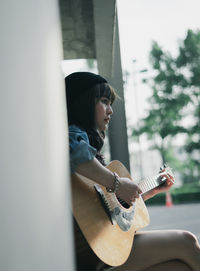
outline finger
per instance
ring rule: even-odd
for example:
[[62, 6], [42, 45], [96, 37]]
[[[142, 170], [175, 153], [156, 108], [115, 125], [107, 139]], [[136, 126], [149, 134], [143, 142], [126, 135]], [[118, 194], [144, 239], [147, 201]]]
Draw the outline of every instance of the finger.
[[139, 187], [138, 192], [140, 195], [142, 192], [142, 191]]
[[174, 178], [171, 176], [167, 174], [166, 177], [166, 183], [169, 184], [167, 185], [174, 184]]
[[134, 197], [137, 198], [139, 198], [139, 192], [137, 190], [136, 193]]
[[135, 203], [136, 199], [134, 197], [131, 201], [131, 205], [133, 205]]
[[174, 178], [169, 174], [163, 174], [159, 177], [161, 177], [161, 180], [165, 180], [166, 179], [174, 182]]
[[162, 174], [164, 175], [160, 176], [161, 181], [164, 182], [167, 180], [167, 175], [166, 174]]
[[173, 177], [169, 174], [167, 174], [171, 182], [174, 183], [175, 182], [174, 177]]
[[172, 186], [174, 183], [173, 181], [169, 180], [168, 179], [167, 184], [168, 186]]

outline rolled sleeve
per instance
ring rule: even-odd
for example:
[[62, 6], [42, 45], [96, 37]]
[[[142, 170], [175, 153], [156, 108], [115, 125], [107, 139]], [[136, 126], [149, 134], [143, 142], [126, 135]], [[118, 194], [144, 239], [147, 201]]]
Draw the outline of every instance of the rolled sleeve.
[[78, 127], [74, 125], [70, 126], [69, 127], [69, 133], [70, 153], [70, 160], [71, 174], [73, 174], [76, 170], [79, 165], [85, 162], [93, 160], [96, 154], [96, 149], [92, 147], [89, 143], [89, 140], [86, 132], [82, 130]]

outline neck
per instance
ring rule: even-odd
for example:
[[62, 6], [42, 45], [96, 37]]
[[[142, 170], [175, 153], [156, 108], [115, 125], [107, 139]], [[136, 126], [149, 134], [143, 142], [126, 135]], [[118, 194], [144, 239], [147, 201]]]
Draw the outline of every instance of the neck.
[[158, 186], [159, 186], [160, 182], [159, 184], [159, 177], [160, 175], [159, 174], [155, 176], [148, 177], [144, 180], [141, 180], [138, 184], [139, 187], [142, 191], [142, 193], [148, 192], [150, 190]]

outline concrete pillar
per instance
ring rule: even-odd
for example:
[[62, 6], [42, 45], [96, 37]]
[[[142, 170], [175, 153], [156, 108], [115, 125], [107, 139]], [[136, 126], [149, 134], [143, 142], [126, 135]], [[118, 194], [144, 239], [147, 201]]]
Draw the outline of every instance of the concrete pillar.
[[0, 125], [1, 129], [0, 138], [0, 178], [1, 182], [0, 195], [0, 269], [6, 271], [38, 271], [73, 270], [73, 254], [70, 203], [70, 184], [68, 171], [67, 126], [63, 75], [61, 69], [62, 45], [58, 4], [56, 0], [35, 0], [29, 1], [23, 0], [15, 1], [8, 0], [0, 2], [0, 30], [1, 36], [0, 57], [1, 61], [0, 70]]
[[93, 9], [93, 0], [60, 0], [61, 13], [62, 31], [63, 40], [64, 56], [65, 59], [79, 59], [84, 58], [86, 59], [95, 58], [95, 51], [94, 32]]
[[112, 75], [113, 65], [113, 56], [114, 40], [115, 32], [116, 10], [116, 1], [114, 0], [100, 0], [102, 1], [97, 0], [93, 0], [94, 16], [95, 35], [96, 57], [97, 60], [99, 73], [103, 76], [109, 79]]
[[121, 99], [117, 99], [113, 106], [114, 114], [113, 114], [109, 128], [109, 139], [111, 155], [111, 160], [120, 160], [126, 167], [130, 171], [130, 164], [129, 157], [128, 142], [127, 129], [125, 109], [123, 79], [121, 61], [120, 47], [119, 38], [118, 21], [116, 16], [116, 27], [115, 32], [114, 47], [113, 66], [112, 75], [110, 79], [111, 84], [116, 90]]
[[95, 29], [96, 51], [96, 57], [97, 57], [99, 73], [107, 78], [109, 82], [117, 91], [121, 99], [116, 101], [113, 106], [114, 112], [110, 125], [109, 132], [109, 138], [111, 158], [113, 160], [119, 160], [130, 170], [129, 154], [128, 147], [126, 120], [124, 99], [123, 86], [123, 80], [121, 62], [121, 58], [118, 26], [116, 5], [116, 1], [114, 0], [109, 1], [105, 0], [100, 1], [94, 0], [94, 15]]

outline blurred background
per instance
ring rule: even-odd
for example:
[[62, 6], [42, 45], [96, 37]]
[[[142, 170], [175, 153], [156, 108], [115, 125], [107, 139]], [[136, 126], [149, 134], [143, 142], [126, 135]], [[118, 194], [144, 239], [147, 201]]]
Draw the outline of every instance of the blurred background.
[[[166, 163], [172, 168], [176, 178], [176, 182], [171, 192], [171, 196], [174, 203], [196, 202], [200, 201], [200, 82], [200, 31], [198, 11], [200, 7], [199, 1], [195, 0], [188, 1], [184, 0], [164, 1], [154, 0], [150, 1], [128, 0], [124, 1], [118, 0], [117, 5], [120, 48], [123, 77], [124, 96], [127, 126], [128, 146], [130, 161], [130, 170], [135, 180], [140, 180], [150, 175], [156, 174], [161, 166]], [[63, 61], [63, 70], [65, 74], [79, 70], [98, 72], [96, 59], [77, 59]], [[166, 194], [160, 194], [147, 204], [166, 204]], [[105, 155], [108, 162], [112, 159], [108, 150], [109, 140], [106, 140]]]

